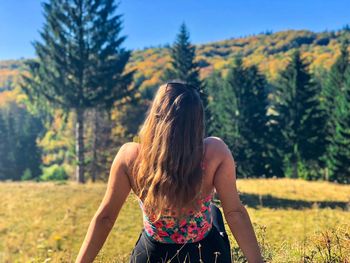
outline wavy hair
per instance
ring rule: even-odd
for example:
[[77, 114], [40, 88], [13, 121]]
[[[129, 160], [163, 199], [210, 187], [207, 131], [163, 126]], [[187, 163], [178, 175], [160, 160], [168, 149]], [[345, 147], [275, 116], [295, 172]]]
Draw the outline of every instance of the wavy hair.
[[182, 82], [169, 82], [159, 87], [151, 104], [147, 112], [146, 118], [139, 133], [140, 145], [139, 152], [135, 160], [133, 168], [133, 173], [135, 180], [136, 193], [143, 203], [144, 209], [150, 212], [159, 219], [160, 215], [167, 212], [170, 209], [180, 217], [184, 214], [186, 209], [198, 209], [196, 201], [200, 193], [202, 178], [202, 168], [201, 163], [204, 156], [204, 150], [205, 114], [203, 106], [198, 90], [194, 87]]

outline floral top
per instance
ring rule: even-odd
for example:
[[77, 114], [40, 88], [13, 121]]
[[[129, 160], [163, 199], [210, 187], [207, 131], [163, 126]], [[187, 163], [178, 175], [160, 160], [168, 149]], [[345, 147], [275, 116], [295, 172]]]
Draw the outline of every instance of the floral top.
[[143, 209], [143, 205], [141, 200], [139, 200], [140, 207], [143, 211], [143, 221], [144, 227], [146, 234], [155, 240], [162, 243], [176, 243], [180, 244], [187, 243], [196, 242], [201, 240], [208, 234], [212, 227], [211, 204], [213, 194], [211, 193], [205, 197], [198, 200], [200, 206], [200, 210], [196, 211], [190, 211], [188, 215], [182, 219], [179, 219], [173, 216], [161, 216], [159, 220], [152, 222]]

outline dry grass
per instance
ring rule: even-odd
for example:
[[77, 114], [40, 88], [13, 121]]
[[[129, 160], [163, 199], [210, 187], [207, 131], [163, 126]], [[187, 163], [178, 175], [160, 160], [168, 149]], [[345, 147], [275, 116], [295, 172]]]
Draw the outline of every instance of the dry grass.
[[[323, 182], [307, 182], [299, 180], [283, 179], [247, 179], [238, 181], [238, 188], [241, 193], [241, 199], [247, 206], [265, 255], [272, 262], [346, 262], [345, 258], [350, 256], [349, 206], [350, 194], [350, 186], [339, 185]], [[0, 262], [74, 262], [75, 257], [78, 252], [90, 221], [103, 197], [106, 184], [94, 184], [78, 185], [72, 182], [66, 184], [42, 183], [0, 183], [1, 206], [0, 211]], [[104, 246], [97, 257], [96, 262], [121, 262], [126, 261], [131, 250], [137, 239], [142, 227], [142, 221], [141, 212], [135, 199], [132, 194], [123, 208], [117, 221]], [[238, 262], [245, 262], [232, 236], [229, 236], [235, 248], [232, 251]]]

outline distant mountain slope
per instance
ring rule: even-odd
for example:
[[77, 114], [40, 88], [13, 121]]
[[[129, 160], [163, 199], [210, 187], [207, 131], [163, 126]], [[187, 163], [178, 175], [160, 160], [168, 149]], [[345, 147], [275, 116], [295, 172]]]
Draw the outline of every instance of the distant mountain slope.
[[16, 83], [17, 77], [18, 79], [19, 73], [23, 67], [23, 60], [8, 60], [4, 61], [0, 61], [0, 92], [8, 90], [10, 90], [13, 88], [12, 86], [15, 81]]
[[[294, 48], [300, 47], [303, 55], [311, 62], [311, 68], [315, 70], [320, 67], [329, 68], [338, 53], [339, 43], [344, 39], [350, 39], [350, 34], [349, 30], [343, 30], [328, 32], [316, 33], [305, 30], [290, 30], [273, 33], [264, 33], [247, 37], [237, 38], [209, 43], [201, 45], [197, 45], [197, 56], [201, 70], [201, 76], [206, 77], [214, 69], [226, 71], [235, 55], [241, 54], [244, 58], [244, 62], [248, 64], [258, 64], [260, 69], [266, 74], [269, 79], [274, 79], [278, 71], [286, 65], [290, 51]], [[163, 48], [151, 48], [144, 50], [134, 51], [130, 66], [134, 68], [138, 69], [138, 75], [142, 75], [146, 78], [145, 85], [153, 85], [157, 83], [164, 67], [170, 58], [167, 49]]]
[[[338, 53], [340, 42], [345, 39], [350, 40], [350, 29], [344, 29], [337, 31], [328, 31], [317, 33], [306, 30], [291, 30], [272, 33], [268, 32], [250, 36], [197, 45], [197, 57], [201, 70], [201, 78], [208, 76], [214, 69], [226, 71], [235, 55], [241, 54], [244, 58], [244, 63], [248, 64], [257, 64], [262, 71], [266, 74], [269, 79], [274, 79], [280, 69], [284, 68], [291, 50], [300, 46], [303, 56], [311, 62], [311, 67], [314, 71], [320, 68], [328, 68], [333, 62]], [[144, 80], [142, 87], [158, 85], [160, 77], [170, 58], [166, 46], [133, 51], [132, 58], [127, 68], [137, 68], [136, 77]], [[9, 89], [16, 78], [23, 65], [23, 60], [0, 61], [0, 92]]]

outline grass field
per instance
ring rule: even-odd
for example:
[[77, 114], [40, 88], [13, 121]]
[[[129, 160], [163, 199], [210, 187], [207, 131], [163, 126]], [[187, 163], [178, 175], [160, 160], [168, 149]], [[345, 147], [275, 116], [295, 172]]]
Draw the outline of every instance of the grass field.
[[[310, 182], [288, 179], [239, 179], [237, 182], [242, 202], [248, 207], [248, 211], [254, 224], [260, 243], [269, 262], [347, 262], [345, 258], [350, 257], [350, 186], [340, 185], [323, 182]], [[78, 252], [91, 219], [99, 205], [106, 188], [105, 183], [78, 185], [72, 182], [65, 184], [43, 183], [18, 183], [6, 182], [0, 184], [1, 205], [0, 210], [0, 262], [73, 262]], [[127, 202], [122, 209], [114, 227], [95, 262], [122, 262], [128, 259], [129, 254], [139, 235], [142, 225], [141, 212], [134, 196], [130, 195]], [[238, 259], [241, 255], [232, 236], [230, 236], [234, 256]]]

